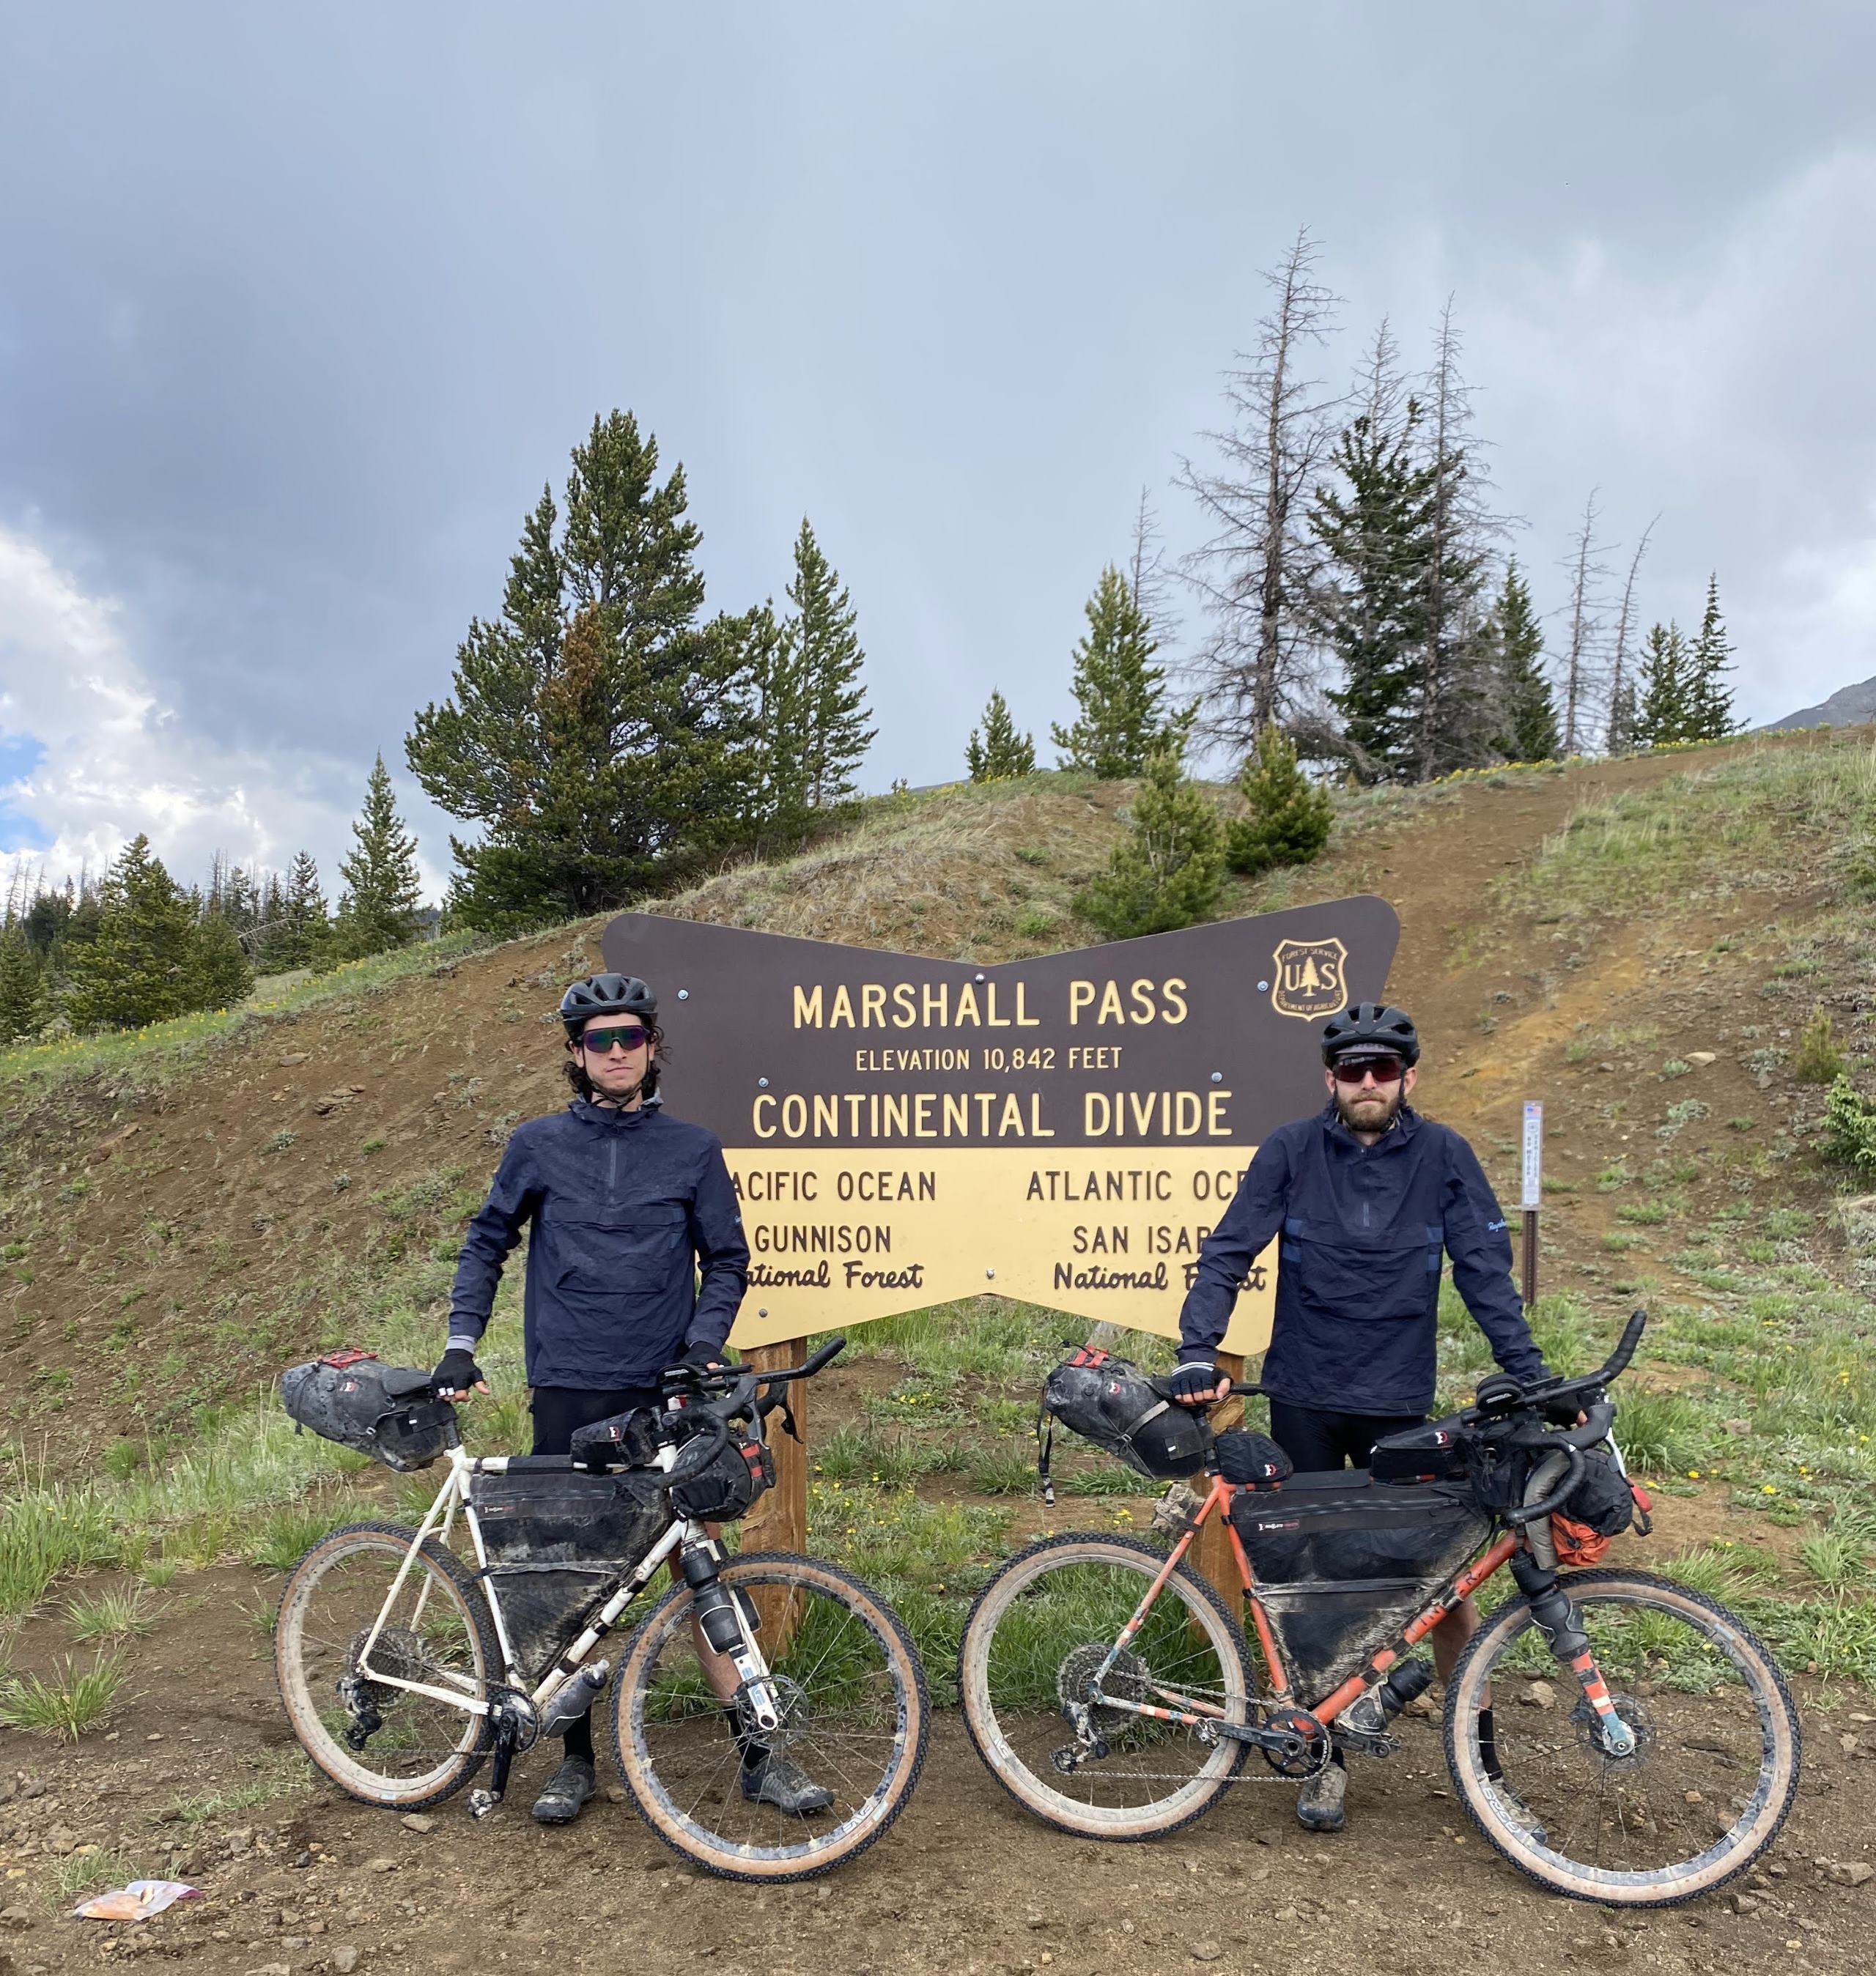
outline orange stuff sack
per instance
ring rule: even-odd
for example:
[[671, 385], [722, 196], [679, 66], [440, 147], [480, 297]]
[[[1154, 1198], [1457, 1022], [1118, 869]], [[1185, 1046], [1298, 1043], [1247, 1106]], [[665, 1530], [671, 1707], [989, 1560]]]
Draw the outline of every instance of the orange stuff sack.
[[1578, 1569], [1597, 1565], [1604, 1559], [1612, 1540], [1611, 1536], [1598, 1533], [1590, 1526], [1554, 1512], [1550, 1519], [1553, 1543], [1559, 1565]]

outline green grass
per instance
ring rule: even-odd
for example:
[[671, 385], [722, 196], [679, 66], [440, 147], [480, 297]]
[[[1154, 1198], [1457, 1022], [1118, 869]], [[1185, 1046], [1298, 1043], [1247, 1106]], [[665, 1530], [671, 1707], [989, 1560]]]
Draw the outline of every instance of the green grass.
[[134, 1584], [121, 1588], [108, 1589], [93, 1596], [74, 1597], [68, 1604], [68, 1625], [73, 1640], [78, 1644], [122, 1640], [147, 1635], [153, 1629], [159, 1615], [145, 1586]]
[[106, 1657], [101, 1653], [89, 1668], [81, 1668], [68, 1657], [61, 1668], [47, 1677], [31, 1674], [12, 1676], [0, 1684], [0, 1725], [75, 1743], [84, 1732], [103, 1725], [114, 1711], [127, 1676], [122, 1655]]

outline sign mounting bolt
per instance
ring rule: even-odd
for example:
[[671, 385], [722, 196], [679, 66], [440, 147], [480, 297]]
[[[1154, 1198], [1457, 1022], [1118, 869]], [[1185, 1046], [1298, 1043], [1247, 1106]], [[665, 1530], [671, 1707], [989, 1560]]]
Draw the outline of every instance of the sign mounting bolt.
[[1210, 1074], [1210, 1080], [1214, 1085], [1222, 1083], [1222, 1072], [1215, 1071]]
[[761, 1077], [757, 1079], [759, 1088], [768, 1088], [770, 1081], [765, 1077]]
[[985, 976], [983, 973], [980, 972], [975, 975], [974, 979], [977, 983], [983, 983], [985, 980]]
[[1260, 980], [1257, 984], [1257, 989], [1259, 993], [1268, 992], [1271, 983], [1267, 980]]
[[687, 1001], [690, 997], [690, 991], [687, 989], [681, 988], [678, 992], [677, 999], [680, 1001]]
[[994, 1268], [987, 1268], [985, 1273], [987, 1279], [994, 1279], [995, 1274]]
[[766, 1319], [769, 1314], [767, 1307], [759, 1308], [758, 1315], [760, 1318]]

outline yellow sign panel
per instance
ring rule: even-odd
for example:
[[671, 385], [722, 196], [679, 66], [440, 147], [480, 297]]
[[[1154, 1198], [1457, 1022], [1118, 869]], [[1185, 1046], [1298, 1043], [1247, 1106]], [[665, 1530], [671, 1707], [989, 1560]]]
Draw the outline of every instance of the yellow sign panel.
[[[727, 1149], [751, 1252], [750, 1286], [733, 1341], [749, 1346], [988, 1292], [1173, 1337], [1202, 1241], [1235, 1194], [1253, 1148], [1161, 1147], [1127, 1154], [938, 1147], [912, 1154], [785, 1148]], [[1253, 1266], [1225, 1343], [1228, 1350], [1257, 1352], [1268, 1342], [1275, 1245]]]

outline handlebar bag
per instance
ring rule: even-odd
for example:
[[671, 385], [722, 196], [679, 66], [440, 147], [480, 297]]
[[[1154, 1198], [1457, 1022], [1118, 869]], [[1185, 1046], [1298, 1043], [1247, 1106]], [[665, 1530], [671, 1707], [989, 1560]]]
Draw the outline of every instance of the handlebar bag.
[[1557, 1513], [1601, 1537], [1612, 1537], [1628, 1530], [1634, 1523], [1637, 1503], [1631, 1483], [1607, 1448], [1600, 1446], [1586, 1451], [1584, 1473]]
[[720, 1522], [734, 1520], [746, 1514], [761, 1494], [774, 1484], [774, 1459], [765, 1441], [755, 1435], [732, 1436], [697, 1474], [671, 1490], [671, 1502], [678, 1513], [688, 1518]]
[[522, 1673], [531, 1682], [539, 1681], [589, 1619], [662, 1535], [672, 1519], [658, 1475], [630, 1471], [616, 1474], [475, 1474], [470, 1479], [470, 1498], [487, 1555], [487, 1572]]
[[1423, 1608], [1431, 1592], [1479, 1550], [1492, 1531], [1492, 1518], [1475, 1503], [1469, 1486], [1439, 1483], [1375, 1484], [1367, 1471], [1297, 1475], [1273, 1490], [1234, 1493], [1230, 1515], [1252, 1567], [1257, 1592], [1276, 1635], [1285, 1671], [1298, 1699], [1307, 1706], [1330, 1691], [1365, 1655], [1391, 1638]]
[[369, 1352], [348, 1349], [288, 1369], [280, 1376], [283, 1404], [300, 1431], [308, 1427], [323, 1438], [378, 1459], [400, 1472], [421, 1469], [460, 1441], [454, 1405], [433, 1397], [431, 1373], [417, 1368], [384, 1366]]
[[1042, 1410], [1053, 1419], [1118, 1457], [1136, 1472], [1160, 1481], [1189, 1477], [1202, 1468], [1212, 1444], [1212, 1433], [1202, 1414], [1167, 1401], [1132, 1362], [1092, 1348], [1083, 1348], [1048, 1375], [1042, 1395]]

